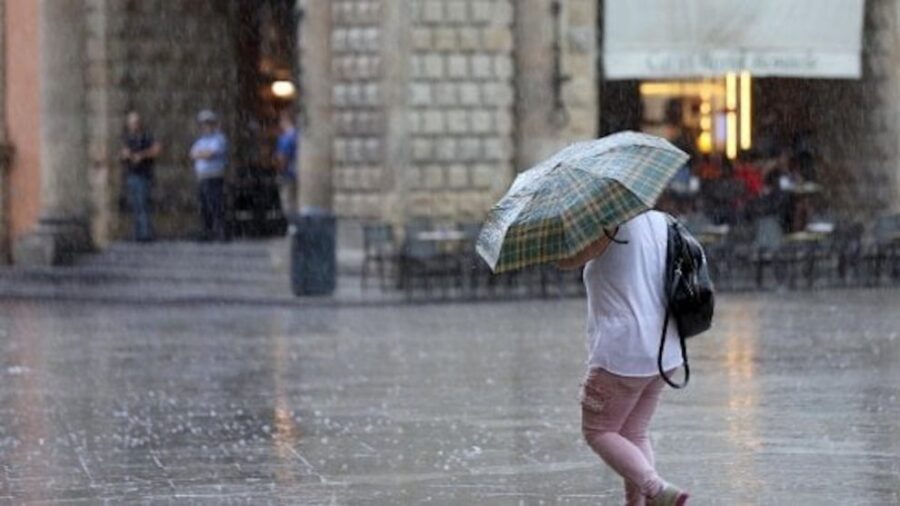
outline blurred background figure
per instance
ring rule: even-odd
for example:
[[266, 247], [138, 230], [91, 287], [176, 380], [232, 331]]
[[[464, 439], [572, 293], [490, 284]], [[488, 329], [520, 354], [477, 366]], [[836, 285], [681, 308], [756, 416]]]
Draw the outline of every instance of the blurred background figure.
[[297, 173], [296, 166], [298, 155], [298, 133], [291, 112], [287, 110], [282, 110], [279, 115], [279, 135], [276, 142], [274, 157], [275, 157], [275, 166], [278, 172], [279, 196], [283, 215], [287, 217], [296, 211], [297, 203]]
[[704, 188], [704, 208], [714, 224], [720, 225], [724, 224], [733, 225], [738, 221], [741, 204], [745, 199], [745, 186], [736, 176], [731, 160], [721, 159], [718, 177], [708, 180]]
[[127, 114], [125, 130], [120, 157], [123, 167], [123, 177], [127, 191], [127, 198], [133, 217], [133, 240], [140, 242], [148, 242], [154, 240], [154, 232], [152, 222], [151, 198], [153, 189], [154, 169], [155, 160], [160, 154], [161, 146], [151, 133], [145, 130], [139, 112], [132, 111]]
[[769, 160], [763, 167], [763, 186], [758, 196], [749, 203], [749, 213], [755, 221], [768, 217], [774, 218], [783, 230], [787, 230], [790, 219], [790, 198], [788, 192], [791, 186], [787, 174], [787, 167], [788, 157], [785, 153], [777, 158]]
[[226, 240], [225, 222], [224, 179], [227, 162], [227, 153], [228, 143], [225, 135], [221, 132], [216, 114], [209, 110], [202, 110], [197, 116], [197, 121], [200, 126], [200, 135], [191, 147], [190, 155], [194, 163], [195, 174], [198, 180], [198, 194], [201, 222], [200, 241], [216, 240], [222, 241]]
[[[677, 172], [670, 182], [665, 193], [661, 198], [664, 206], [668, 202], [671, 206], [670, 211], [676, 215], [685, 215], [695, 211], [694, 206], [700, 187], [700, 181], [694, 174], [690, 159]], [[693, 160], [698, 154], [689, 131], [680, 124], [677, 118], [681, 113], [680, 105], [674, 101], [670, 101], [667, 105], [667, 123], [664, 137], [680, 149], [690, 155]]]
[[759, 197], [763, 190], [764, 185], [763, 172], [759, 164], [759, 155], [755, 152], [749, 152], [745, 158], [736, 162], [734, 172], [736, 178], [741, 181], [744, 186], [744, 196], [747, 198], [741, 203], [742, 207], [749, 201]]

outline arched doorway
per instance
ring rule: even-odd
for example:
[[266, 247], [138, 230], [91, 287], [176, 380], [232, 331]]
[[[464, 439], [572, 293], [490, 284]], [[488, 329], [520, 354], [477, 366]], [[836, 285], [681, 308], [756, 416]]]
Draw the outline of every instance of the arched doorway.
[[[299, 97], [296, 50], [299, 9], [295, 0], [260, 0], [235, 2], [129, 2], [109, 8], [121, 10], [123, 34], [108, 33], [103, 41], [109, 51], [113, 45], [121, 46], [125, 61], [107, 60], [109, 73], [123, 77], [101, 88], [108, 105], [110, 130], [94, 132], [95, 142], [109, 143], [108, 167], [117, 173], [118, 129], [127, 110], [139, 110], [164, 148], [155, 168], [154, 217], [158, 238], [191, 238], [197, 230], [197, 208], [193, 170], [188, 151], [197, 134], [196, 113], [202, 109], [214, 110], [229, 141], [229, 166], [226, 177], [229, 227], [234, 238], [282, 234], [285, 227], [278, 200], [272, 154], [280, 112], [294, 109]], [[118, 178], [111, 172], [108, 198], [99, 197], [98, 208], [111, 208], [111, 238], [128, 238], [132, 219]]]

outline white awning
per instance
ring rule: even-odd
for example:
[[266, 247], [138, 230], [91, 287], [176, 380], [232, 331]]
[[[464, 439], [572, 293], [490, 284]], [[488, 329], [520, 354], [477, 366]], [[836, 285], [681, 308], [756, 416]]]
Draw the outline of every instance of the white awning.
[[659, 79], [716, 76], [729, 72], [749, 71], [753, 75], [814, 78], [861, 78], [861, 58], [864, 0], [605, 0], [604, 25], [604, 66], [606, 79]]

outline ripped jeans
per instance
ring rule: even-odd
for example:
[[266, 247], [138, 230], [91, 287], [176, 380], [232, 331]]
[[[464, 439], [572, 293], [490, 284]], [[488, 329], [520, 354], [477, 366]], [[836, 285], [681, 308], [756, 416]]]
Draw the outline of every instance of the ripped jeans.
[[660, 398], [664, 383], [661, 377], [624, 377], [596, 368], [590, 370], [583, 384], [581, 397], [582, 407], [582, 431], [587, 444], [617, 473], [625, 479], [626, 505], [631, 506], [644, 506], [646, 497], [654, 495], [662, 488], [663, 482], [655, 470], [654, 457], [648, 433], [648, 426]]

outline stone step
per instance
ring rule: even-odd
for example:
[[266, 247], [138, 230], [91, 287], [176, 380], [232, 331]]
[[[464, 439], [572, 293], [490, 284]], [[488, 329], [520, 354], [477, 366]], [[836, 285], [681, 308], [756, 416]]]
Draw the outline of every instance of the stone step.
[[[127, 302], [180, 302], [190, 301], [291, 304], [299, 300], [291, 294], [289, 247], [285, 239], [222, 243], [158, 242], [148, 244], [130, 243], [114, 243], [94, 254], [79, 257], [74, 265], [61, 267], [29, 267], [13, 266], [0, 269], [0, 295], [23, 298], [50, 298], [70, 300], [101, 300]], [[403, 293], [386, 292], [373, 288], [362, 291], [358, 275], [363, 256], [361, 251], [344, 249], [337, 252], [339, 271], [337, 290], [333, 297], [306, 300], [339, 300], [343, 302], [364, 303], [402, 300]]]

